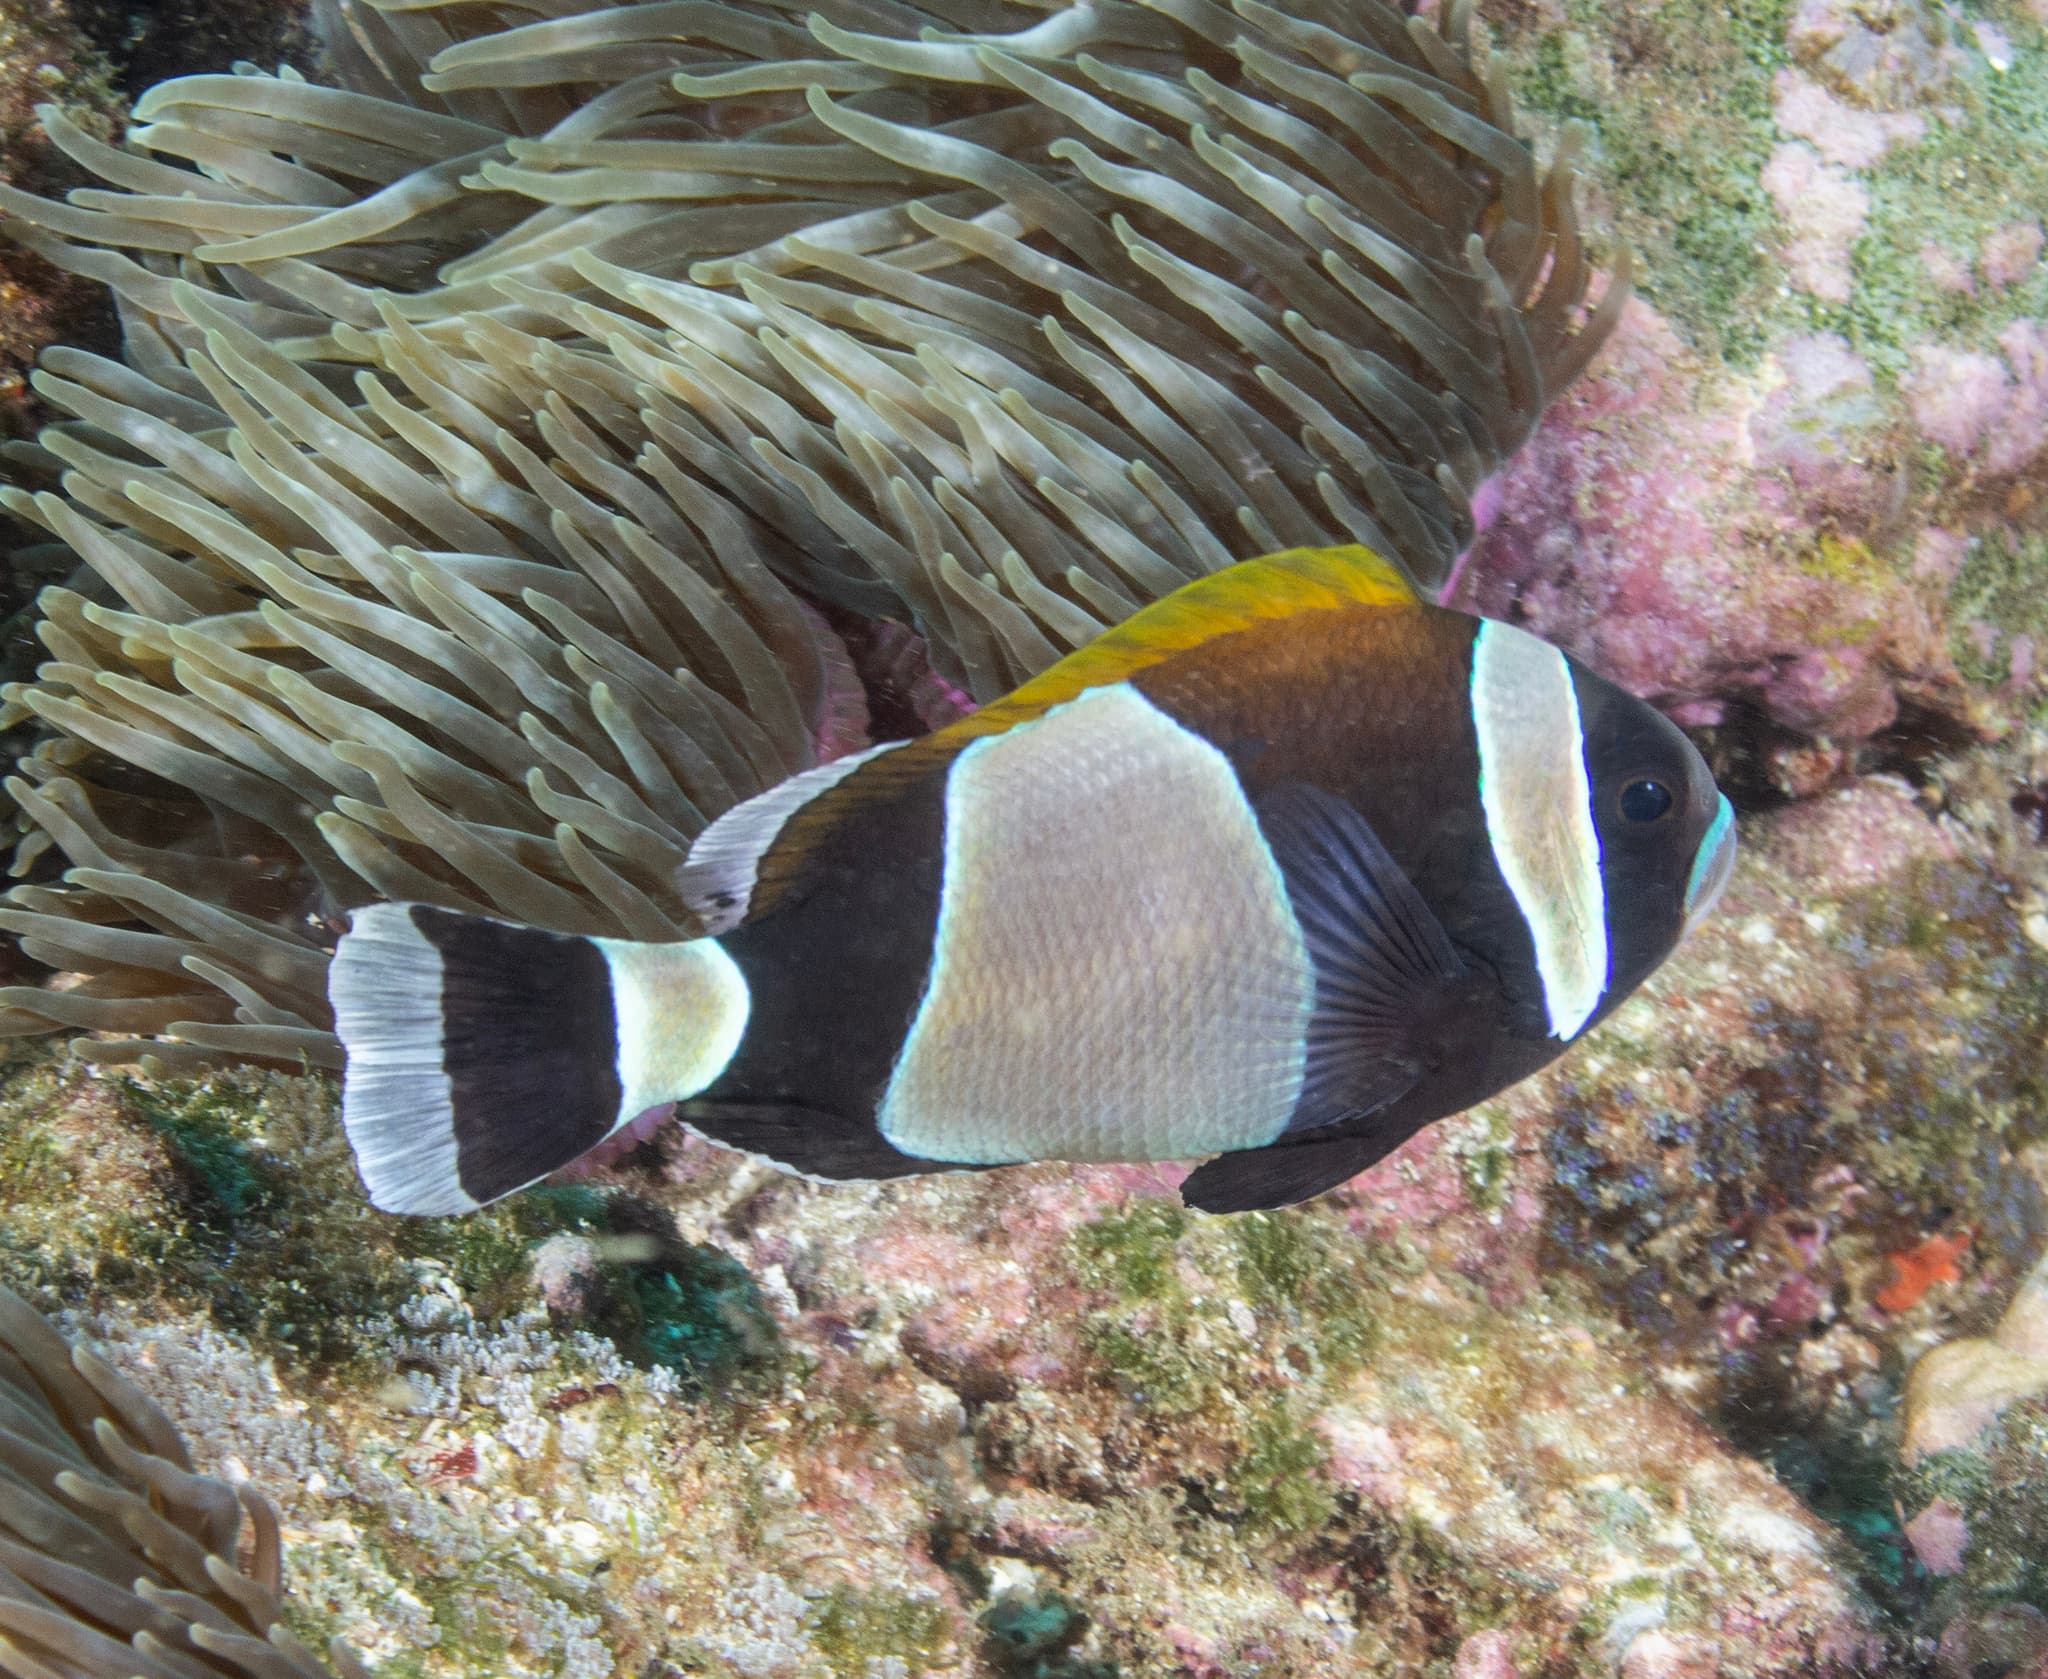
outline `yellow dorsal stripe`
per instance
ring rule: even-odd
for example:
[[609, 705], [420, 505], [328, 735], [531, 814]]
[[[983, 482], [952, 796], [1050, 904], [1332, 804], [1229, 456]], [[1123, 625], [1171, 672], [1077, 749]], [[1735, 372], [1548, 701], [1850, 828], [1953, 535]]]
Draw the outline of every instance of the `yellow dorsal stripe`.
[[1244, 561], [1189, 583], [1140, 610], [1003, 697], [927, 737], [934, 750], [1012, 728], [1092, 688], [1115, 683], [1174, 655], [1251, 624], [1304, 612], [1358, 606], [1415, 604], [1420, 597], [1395, 565], [1359, 544], [1320, 548], [1295, 548]]
[[1361, 545], [1295, 548], [1244, 561], [1192, 582], [1147, 606], [1009, 693], [950, 725], [873, 758], [791, 814], [760, 856], [748, 913], [764, 911], [801, 871], [812, 846], [853, 808], [887, 798], [980, 739], [1029, 721], [1090, 689], [1111, 685], [1175, 655], [1252, 624], [1310, 611], [1417, 604], [1420, 598], [1397, 567]]

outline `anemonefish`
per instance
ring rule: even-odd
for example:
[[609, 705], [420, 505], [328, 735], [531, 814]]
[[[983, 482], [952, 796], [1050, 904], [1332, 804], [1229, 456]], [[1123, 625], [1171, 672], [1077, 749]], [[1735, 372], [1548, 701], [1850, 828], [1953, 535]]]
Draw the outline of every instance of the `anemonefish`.
[[372, 1201], [389, 1211], [458, 1214], [536, 1182], [659, 1103], [707, 1138], [818, 1179], [867, 1179], [1043, 1160], [1136, 1161], [1209, 1155], [1181, 1187], [1187, 1205], [1224, 1212], [1296, 1203], [1350, 1179], [1428, 1123], [1484, 1100], [1555, 1058], [1636, 988], [1716, 899], [1734, 863], [1733, 812], [1692, 743], [1656, 711], [1522, 630], [1423, 603], [1392, 566], [1358, 546], [1274, 553], [1184, 585], [1003, 698], [943, 729], [825, 764], [732, 809], [698, 836], [680, 880], [705, 936], [666, 944], [556, 934], [411, 903], [358, 910], [332, 964], [331, 997], [347, 1056], [343, 1118]]

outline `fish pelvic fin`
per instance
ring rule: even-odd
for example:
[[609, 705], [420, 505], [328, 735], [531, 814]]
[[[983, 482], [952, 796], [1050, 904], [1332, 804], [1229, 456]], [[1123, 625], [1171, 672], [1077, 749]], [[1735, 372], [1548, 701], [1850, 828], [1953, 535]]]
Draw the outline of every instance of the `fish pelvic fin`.
[[344, 1051], [343, 1122], [371, 1201], [385, 1211], [434, 1216], [470, 1211], [552, 1174], [650, 1107], [696, 1094], [719, 1076], [738, 1046], [748, 1015], [747, 985], [729, 956], [711, 939], [658, 944], [557, 934], [418, 904], [397, 903], [359, 909], [336, 952], [328, 986]]

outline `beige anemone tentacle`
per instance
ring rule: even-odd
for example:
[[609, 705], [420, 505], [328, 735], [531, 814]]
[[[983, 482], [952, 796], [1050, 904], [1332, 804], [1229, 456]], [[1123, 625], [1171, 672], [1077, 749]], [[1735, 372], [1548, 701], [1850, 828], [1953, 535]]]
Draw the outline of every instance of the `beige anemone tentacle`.
[[3, 716], [39, 731], [11, 779], [18, 886], [0, 923], [70, 981], [0, 990], [0, 1031], [98, 1032], [92, 1054], [194, 1065], [228, 1055], [336, 1066], [321, 965], [348, 908], [394, 895], [583, 931], [665, 937], [692, 931], [672, 863], [721, 810], [860, 738], [866, 708], [835, 624], [898, 659], [921, 638], [936, 676], [986, 701], [1180, 582], [1283, 544], [1367, 541], [1434, 588], [1471, 535], [1470, 498], [1601, 342], [1627, 289], [1619, 276], [1590, 318], [1567, 143], [1541, 168], [1460, 3], [1426, 23], [1377, 0], [1084, 0], [1057, 10], [998, 0], [823, 0], [807, 15], [736, 0], [561, 8], [509, 25], [503, 8], [409, 0], [331, 0], [322, 12], [338, 86], [283, 73], [188, 76], [146, 93], [119, 147], [49, 114], [50, 137], [100, 182], [57, 204], [0, 187], [5, 232], [113, 289], [125, 327], [123, 361], [56, 351], [36, 387], [58, 413], [0, 503], [70, 549], [79, 570], [43, 600], [41, 670], [5, 691]]
[[89, 1347], [69, 1343], [21, 1298], [0, 1287], [0, 1458], [9, 1472], [0, 1478], [0, 1675], [32, 1679], [55, 1673], [107, 1679], [192, 1679], [369, 1679], [369, 1668], [338, 1638], [323, 1663], [285, 1628], [280, 1523], [275, 1505], [252, 1483], [234, 1487], [197, 1471], [171, 1419]]

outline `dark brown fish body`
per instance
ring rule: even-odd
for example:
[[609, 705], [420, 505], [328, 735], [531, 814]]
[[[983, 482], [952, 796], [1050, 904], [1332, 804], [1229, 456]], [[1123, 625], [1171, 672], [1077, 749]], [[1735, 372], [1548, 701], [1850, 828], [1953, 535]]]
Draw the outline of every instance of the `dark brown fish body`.
[[[1690, 743], [1657, 713], [1519, 631], [1424, 605], [1363, 550], [1276, 555], [1189, 586], [1008, 697], [942, 731], [814, 770], [721, 818], [698, 842], [683, 878], [710, 936], [670, 948], [565, 939], [605, 997], [583, 1046], [556, 1055], [549, 1096], [586, 1119], [508, 1155], [461, 1142], [463, 1102], [504, 1101], [496, 1066], [449, 1067], [458, 1144], [434, 1172], [385, 1170], [372, 1100], [355, 1102], [350, 1125], [379, 1202], [437, 1211], [515, 1188], [662, 1098], [705, 1135], [817, 1177], [870, 1178], [1040, 1158], [1137, 1159], [1216, 1152], [1187, 1184], [1190, 1203], [1221, 1210], [1294, 1201], [1353, 1175], [1428, 1122], [1473, 1105], [1551, 1060], [1663, 959], [1725, 875], [1731, 844], [1725, 806]], [[444, 1044], [473, 1011], [446, 979], [469, 960], [502, 969], [543, 959], [525, 930], [398, 905], [358, 970], [345, 943], [334, 995], [351, 1055], [381, 1058], [368, 987], [401, 952], [435, 969], [433, 1041]]]

